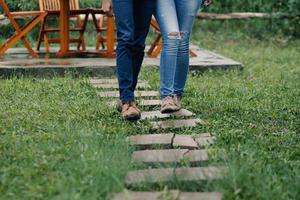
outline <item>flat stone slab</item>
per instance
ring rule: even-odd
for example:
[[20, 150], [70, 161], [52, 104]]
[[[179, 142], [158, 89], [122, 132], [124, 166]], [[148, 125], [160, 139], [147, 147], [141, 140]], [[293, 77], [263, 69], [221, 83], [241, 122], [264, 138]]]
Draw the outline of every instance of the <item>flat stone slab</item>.
[[185, 160], [191, 163], [195, 163], [208, 160], [208, 155], [206, 150], [198, 150], [178, 149], [168, 149], [166, 150], [151, 150], [137, 151], [133, 152], [132, 159], [132, 160], [136, 162], [153, 163], [176, 163]]
[[192, 149], [196, 149], [198, 148], [198, 144], [197, 143], [193, 138], [191, 135], [178, 135], [176, 134], [174, 138], [172, 146], [176, 148], [176, 147]]
[[222, 194], [217, 192], [181, 192], [178, 200], [222, 200]]
[[217, 192], [181, 192], [177, 190], [170, 190], [172, 191], [154, 192], [138, 192], [128, 191], [117, 194], [113, 199], [114, 200], [222, 200], [222, 194]]
[[[147, 107], [156, 106], [160, 106], [161, 102], [161, 100], [144, 99], [142, 101], [142, 99], [137, 101], [139, 107], [140, 106], [145, 106], [143, 107], [149, 106]], [[114, 100], [109, 102], [108, 101], [108, 105], [111, 107], [115, 107], [119, 104], [119, 100]]]
[[206, 180], [221, 179], [222, 177], [222, 169], [217, 167], [213, 167], [212, 166], [208, 167], [203, 167], [185, 168], [177, 168], [175, 169], [176, 179], [180, 181], [195, 181]]
[[152, 122], [152, 128], [155, 129], [166, 129], [183, 128], [190, 128], [195, 127], [199, 124], [201, 124], [203, 123], [202, 120], [198, 119], [189, 119], [187, 120], [170, 120], [166, 121]]
[[114, 200], [173, 200], [178, 199], [179, 195], [180, 192], [177, 190], [171, 190], [173, 191], [157, 192], [136, 192], [128, 191], [117, 194], [113, 199]]
[[[116, 79], [107, 79], [109, 78], [102, 79], [94, 78], [89, 80], [90, 84], [93, 84], [91, 85], [96, 84], [118, 84], [118, 80]], [[138, 83], [147, 83], [147, 82], [142, 80], [138, 80]]]
[[144, 106], [160, 106], [161, 104], [161, 100], [153, 100], [149, 99], [151, 100], [140, 100], [138, 103], [139, 105]]
[[195, 136], [195, 140], [200, 148], [214, 144], [216, 140], [216, 137], [209, 133], [204, 133], [206, 134], [201, 134], [196, 137]]
[[180, 111], [172, 113], [173, 114], [163, 114], [159, 111], [152, 111], [146, 112], [142, 112], [141, 116], [141, 120], [152, 119], [160, 119], [172, 117], [190, 117], [195, 115], [194, 113], [190, 111], [185, 109], [181, 109]]
[[172, 181], [176, 180], [181, 181], [198, 181], [218, 179], [222, 178], [222, 172], [220, 168], [214, 167], [196, 167], [194, 168], [168, 168], [154, 169], [140, 170], [132, 171], [127, 174], [126, 180], [126, 184], [130, 185], [133, 184], [139, 184], [144, 182], [147, 183], [158, 183]]
[[[114, 84], [111, 83], [107, 84], [91, 84], [93, 87], [103, 89], [119, 89], [119, 85], [118, 84]], [[150, 87], [151, 86], [147, 83], [138, 83], [136, 87], [138, 89], [149, 89]]]
[[[136, 97], [154, 97], [159, 96], [159, 92], [155, 91], [136, 91], [135, 94]], [[119, 96], [119, 91], [107, 91], [103, 92], [98, 92], [97, 95], [101, 97], [114, 97], [118, 98]]]
[[216, 139], [213, 135], [209, 133], [205, 133], [194, 136], [190, 135], [179, 134], [169, 133], [164, 133], [160, 134], [156, 134], [140, 135], [130, 136], [129, 138], [130, 144], [135, 146], [140, 150], [157, 148], [158, 147], [164, 149], [176, 148], [193, 150], [206, 147], [214, 143], [215, 139]]
[[134, 145], [139, 147], [139, 149], [144, 149], [151, 148], [157, 146], [163, 147], [166, 148], [171, 148], [172, 146], [172, 141], [174, 137], [174, 134], [172, 133], [169, 133], [165, 134], [156, 134], [142, 135], [130, 136], [129, 139], [131, 145]]

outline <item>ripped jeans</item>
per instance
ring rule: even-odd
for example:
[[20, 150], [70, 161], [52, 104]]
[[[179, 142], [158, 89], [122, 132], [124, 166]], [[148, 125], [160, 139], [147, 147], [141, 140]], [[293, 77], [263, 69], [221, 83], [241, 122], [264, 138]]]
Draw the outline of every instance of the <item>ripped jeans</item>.
[[160, 74], [160, 90], [161, 98], [168, 96], [182, 96], [187, 78], [189, 67], [189, 47], [190, 37], [195, 17], [199, 9], [202, 4], [202, 0], [157, 0], [155, 16], [161, 29], [163, 40], [163, 47], [161, 55]]

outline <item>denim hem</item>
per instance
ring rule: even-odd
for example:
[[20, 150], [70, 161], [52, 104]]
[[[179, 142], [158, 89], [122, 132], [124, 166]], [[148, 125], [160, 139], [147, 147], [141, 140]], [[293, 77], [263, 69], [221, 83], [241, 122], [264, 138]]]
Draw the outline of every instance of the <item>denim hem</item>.
[[134, 102], [135, 102], [135, 99], [133, 98], [129, 98], [131, 99], [120, 99], [123, 105], [124, 104]]

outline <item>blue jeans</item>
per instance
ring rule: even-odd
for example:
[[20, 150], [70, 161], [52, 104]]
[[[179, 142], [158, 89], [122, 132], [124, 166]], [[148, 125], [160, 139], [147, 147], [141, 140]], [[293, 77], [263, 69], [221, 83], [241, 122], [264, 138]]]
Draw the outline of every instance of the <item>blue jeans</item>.
[[167, 96], [182, 96], [183, 94], [189, 68], [189, 47], [190, 37], [195, 17], [202, 3], [202, 0], [157, 0], [155, 16], [160, 26], [162, 34], [163, 42], [163, 47], [161, 55], [160, 74], [160, 89], [161, 97], [163, 98]]
[[116, 20], [117, 32], [118, 43], [116, 52], [117, 60], [117, 74], [119, 83], [120, 97], [122, 103], [128, 103], [134, 100], [134, 91], [136, 87], [139, 73], [144, 58], [145, 40], [148, 33], [151, 20], [151, 18], [155, 10], [156, 0], [113, 0], [113, 7]]

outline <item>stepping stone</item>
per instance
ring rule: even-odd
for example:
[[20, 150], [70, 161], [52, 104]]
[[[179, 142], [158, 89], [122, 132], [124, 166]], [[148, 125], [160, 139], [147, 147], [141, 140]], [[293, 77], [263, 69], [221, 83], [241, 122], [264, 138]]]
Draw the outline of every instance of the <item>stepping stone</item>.
[[[92, 84], [92, 86], [96, 88], [111, 89], [119, 89], [119, 85], [116, 83], [106, 83], [102, 84]], [[147, 83], [138, 83], [137, 86], [138, 89], [149, 89], [150, 87], [151, 86]]]
[[211, 167], [203, 167], [185, 168], [176, 168], [175, 171], [176, 176], [177, 180], [182, 181], [192, 181], [209, 180], [218, 179], [222, 178], [222, 173], [220, 168], [209, 166]]
[[133, 152], [132, 159], [134, 161], [138, 161], [146, 163], [168, 163], [177, 162], [181, 161], [184, 157], [184, 155], [190, 150], [186, 149], [169, 149], [167, 150], [151, 150], [137, 151]]
[[155, 129], [163, 129], [180, 128], [190, 128], [195, 127], [199, 124], [203, 124], [202, 120], [198, 119], [190, 119], [186, 120], [170, 120], [166, 121], [152, 122], [152, 128]]
[[[136, 91], [135, 94], [136, 97], [155, 97], [159, 95], [159, 92], [155, 91]], [[97, 95], [101, 97], [119, 97], [119, 91], [109, 91], [105, 92], [98, 92]]]
[[216, 138], [216, 137], [209, 133], [204, 133], [206, 134], [201, 134], [195, 138], [195, 140], [198, 144], [200, 148], [202, 148], [206, 146], [212, 145], [215, 142]]
[[[150, 99], [148, 100], [140, 100], [136, 103], [138, 103], [138, 106], [160, 106], [161, 102], [160, 100], [154, 100]], [[113, 100], [115, 101], [108, 102], [108, 105], [111, 107], [116, 107], [118, 104], [118, 100]]]
[[207, 161], [209, 160], [207, 151], [205, 150], [191, 150], [187, 152], [184, 156], [185, 160], [186, 159], [191, 163], [195, 163], [203, 161]]
[[217, 192], [181, 192], [177, 190], [170, 190], [172, 191], [154, 192], [138, 192], [128, 191], [117, 194], [113, 199], [114, 200], [222, 200], [222, 194]]
[[136, 192], [128, 191], [121, 193], [117, 194], [113, 199], [114, 200], [169, 200], [174, 199], [178, 200], [179, 194], [180, 192], [177, 190], [172, 190], [174, 191], [156, 192]]
[[141, 120], [149, 119], [153, 119], [160, 118], [160, 119], [172, 117], [172, 116], [177, 117], [189, 117], [194, 115], [195, 114], [185, 109], [181, 109], [180, 111], [170, 114], [163, 114], [159, 111], [142, 112], [141, 116]]
[[[118, 80], [116, 79], [102, 79], [92, 78], [94, 79], [90, 79], [90, 84], [118, 84]], [[138, 80], [138, 83], [147, 83], [146, 81]]]
[[129, 185], [132, 184], [139, 184], [145, 182], [153, 183], [160, 182], [164, 182], [173, 180], [175, 178], [174, 175], [174, 169], [172, 168], [164, 168], [160, 169], [153, 169], [141, 170], [131, 171], [127, 174], [125, 182]]
[[180, 192], [180, 196], [179, 196], [178, 200], [222, 200], [222, 194], [217, 192]]
[[170, 133], [166, 134], [158, 134], [142, 135], [130, 136], [129, 139], [131, 145], [135, 145], [136, 146], [140, 149], [146, 149], [158, 146], [165, 148], [171, 148], [172, 146], [172, 141], [174, 137], [174, 135], [173, 133]]
[[197, 143], [193, 138], [191, 135], [175, 135], [172, 145], [172, 146], [176, 148], [176, 147], [192, 149], [196, 149], [198, 148], [198, 144]]
[[93, 78], [95, 79], [90, 79], [90, 84], [118, 84], [118, 80], [116, 79], [101, 79]]
[[132, 159], [134, 161], [142, 162], [147, 163], [176, 163], [186, 159], [188, 161], [192, 163], [195, 163], [208, 160], [208, 155], [206, 150], [191, 150], [191, 151], [187, 149], [169, 149], [167, 150], [151, 150], [137, 151], [133, 152]]
[[160, 106], [161, 104], [161, 100], [142, 100], [138, 102], [138, 105], [145, 106]]
[[214, 167], [196, 167], [194, 168], [176, 168], [178, 169], [170, 168], [152, 169], [131, 171], [127, 175], [126, 180], [126, 184], [130, 185], [131, 184], [139, 184], [144, 182], [153, 183], [157, 183], [171, 181], [175, 180], [175, 179], [179, 181], [199, 181], [206, 180], [219, 179], [222, 177], [220, 168]]

